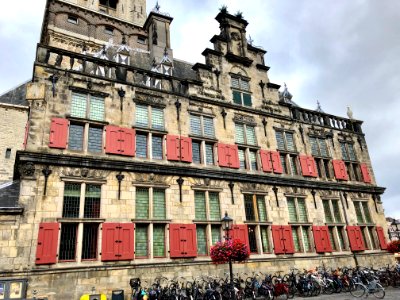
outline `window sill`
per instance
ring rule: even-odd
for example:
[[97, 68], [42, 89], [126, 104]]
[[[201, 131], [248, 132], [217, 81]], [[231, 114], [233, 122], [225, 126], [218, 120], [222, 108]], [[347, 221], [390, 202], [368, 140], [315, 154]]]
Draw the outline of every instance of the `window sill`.
[[95, 218], [57, 218], [57, 222], [68, 223], [104, 223], [106, 220], [107, 219]]
[[171, 219], [132, 219], [130, 220], [134, 223], [147, 224], [153, 223], [154, 224], [162, 224], [171, 223]]
[[136, 131], [140, 132], [151, 133], [157, 134], [164, 135], [168, 134], [168, 132], [164, 130], [158, 129], [152, 129], [152, 128], [136, 126], [137, 127], [133, 127], [137, 130]]
[[189, 137], [195, 140], [199, 140], [209, 142], [215, 143], [219, 141], [214, 137], [210, 137], [198, 135], [189, 134]]
[[272, 225], [272, 222], [266, 221], [256, 221], [253, 220], [249, 221], [244, 221], [245, 224], [252, 225]]
[[326, 222], [325, 225], [328, 226], [346, 226], [346, 223], [339, 222], [339, 223]]
[[285, 150], [279, 149], [277, 149], [275, 150], [282, 154], [288, 154], [295, 155], [299, 155], [299, 152], [297, 151]]
[[312, 226], [313, 224], [314, 223], [306, 222], [288, 222], [288, 225], [293, 226]]
[[94, 125], [99, 125], [103, 126], [105, 125], [109, 125], [109, 122], [103, 121], [92, 120], [90, 119], [84, 118], [74, 117], [70, 115], [66, 115], [66, 116], [68, 120], [83, 124], [84, 122], [85, 124], [88, 123]]
[[221, 221], [214, 220], [210, 221], [212, 220], [195, 220], [197, 219], [191, 221], [196, 224], [211, 224], [220, 225], [222, 224]]
[[235, 142], [236, 145], [240, 148], [247, 148], [257, 150], [261, 149], [261, 147], [257, 145], [244, 144]]

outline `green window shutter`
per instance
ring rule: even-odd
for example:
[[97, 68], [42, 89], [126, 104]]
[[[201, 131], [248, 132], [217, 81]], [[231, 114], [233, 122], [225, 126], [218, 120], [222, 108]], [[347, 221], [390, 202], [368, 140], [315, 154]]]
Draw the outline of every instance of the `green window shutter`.
[[295, 150], [294, 138], [293, 133], [285, 132], [286, 139], [287, 145], [287, 150], [291, 151], [295, 151], [296, 149]]
[[221, 229], [219, 225], [212, 225], [211, 228], [212, 242], [213, 246], [216, 242], [221, 241]]
[[310, 243], [309, 232], [307, 227], [302, 227], [303, 243], [304, 247], [304, 251], [307, 252], [311, 251], [310, 247]]
[[103, 151], [103, 145], [102, 141], [103, 133], [103, 129], [101, 128], [94, 127], [90, 126], [89, 128], [88, 145], [88, 150], [89, 152], [100, 153]]
[[364, 223], [364, 219], [363, 218], [361, 209], [360, 204], [361, 206], [361, 202], [357, 201], [355, 201], [354, 204], [355, 209], [357, 218], [357, 222], [360, 223]]
[[205, 146], [206, 162], [207, 165], [214, 165], [214, 158], [213, 149], [213, 145], [211, 144], [206, 143]]
[[247, 144], [254, 145], [258, 144], [257, 143], [255, 133], [255, 128], [252, 126], [246, 126], [246, 140]]
[[328, 157], [329, 155], [327, 147], [326, 140], [324, 139], [318, 139], [320, 151], [321, 155], [325, 157]]
[[355, 153], [354, 149], [353, 144], [349, 144], [349, 143], [347, 144], [348, 148], [349, 156], [350, 160], [351, 160], [355, 161], [356, 159]]
[[325, 215], [325, 219], [327, 223], [333, 223], [333, 220], [330, 208], [330, 205], [328, 200], [323, 200], [323, 206]]
[[214, 137], [215, 135], [214, 125], [213, 118], [205, 117], [203, 117], [204, 131], [204, 135], [208, 137]]
[[259, 221], [262, 222], [266, 222], [267, 220], [267, 214], [266, 209], [265, 200], [264, 196], [258, 195], [257, 196], [257, 201], [258, 213]]
[[209, 192], [209, 200], [210, 216], [210, 220], [219, 221], [221, 220], [220, 206], [219, 199], [219, 194], [215, 192]]
[[336, 245], [334, 241], [334, 227], [330, 227], [328, 228], [329, 232], [329, 237], [331, 245], [333, 250], [337, 250]]
[[190, 126], [191, 134], [198, 135], [202, 135], [201, 122], [201, 117], [196, 115], [190, 115]]
[[369, 245], [369, 241], [367, 237], [366, 227], [362, 227], [360, 228], [362, 235], [362, 236], [364, 243], [366, 249], [370, 249]]
[[84, 213], [84, 218], [99, 218], [100, 216], [101, 186], [99, 185], [94, 185], [88, 184], [87, 183], [85, 192]]
[[198, 225], [196, 226], [197, 240], [197, 253], [200, 255], [208, 255], [207, 250], [206, 231], [206, 226], [202, 225]]
[[153, 227], [153, 256], [156, 257], [165, 257], [165, 226], [163, 225], [154, 224]]
[[152, 127], [154, 129], [160, 130], [164, 130], [164, 114], [163, 109], [159, 108], [152, 107], [151, 117]]
[[165, 190], [161, 189], [153, 189], [153, 218], [156, 219], [166, 219], [166, 207], [165, 194]]
[[313, 137], [310, 137], [309, 139], [311, 147], [311, 152], [313, 156], [318, 156], [319, 154], [317, 142], [317, 139]]
[[244, 197], [244, 203], [245, 209], [246, 221], [255, 221], [255, 215], [253, 199], [253, 195], [249, 194], [245, 194]]
[[276, 131], [275, 133], [277, 142], [277, 146], [279, 150], [286, 150], [285, 145], [283, 137], [283, 132], [279, 131]]
[[139, 219], [148, 219], [149, 217], [149, 189], [147, 188], [136, 188], [136, 208], [135, 206], [136, 214], [136, 218]]
[[289, 221], [292, 222], [296, 222], [298, 221], [297, 216], [295, 204], [295, 199], [293, 198], [287, 198], [287, 202], [289, 215]]
[[72, 93], [71, 108], [71, 116], [74, 117], [82, 118], [86, 118], [87, 106], [87, 95], [75, 93]]
[[368, 202], [361, 202], [362, 204], [365, 218], [365, 222], [368, 223], [372, 223], [372, 219], [370, 213], [368, 205]]
[[298, 204], [299, 218], [299, 222], [307, 222], [308, 220], [307, 216], [307, 212], [306, 208], [305, 201], [304, 199], [298, 199]]
[[332, 200], [332, 205], [334, 213], [335, 222], [338, 223], [342, 223], [342, 219], [339, 206], [339, 201], [337, 200]]
[[349, 160], [349, 158], [346, 148], [346, 144], [342, 142], [340, 142], [340, 146], [342, 154], [343, 159], [345, 160]]
[[200, 164], [201, 162], [201, 144], [200, 142], [192, 141], [192, 162], [195, 163]]
[[284, 154], [280, 154], [280, 158], [282, 167], [283, 173], [287, 174], [288, 172], [287, 164], [286, 159], [286, 155]]
[[242, 103], [241, 92], [235, 91], [233, 91], [233, 100], [235, 104], [237, 104], [241, 105]]
[[343, 250], [345, 249], [345, 246], [343, 232], [343, 228], [341, 227], [337, 227], [338, 235], [338, 239], [340, 248]]
[[93, 120], [102, 121], [104, 120], [104, 98], [92, 96], [90, 96], [90, 104], [89, 115], [89, 119]]
[[243, 149], [239, 149], [238, 151], [238, 155], [240, 164], [240, 168], [243, 169], [247, 168], [246, 167], [245, 156], [245, 151]]
[[136, 105], [136, 126], [139, 127], [143, 127], [147, 128], [149, 125], [148, 111], [148, 107], [144, 105]]
[[300, 175], [298, 174], [297, 161], [297, 156], [294, 156], [290, 155], [290, 159], [292, 174], [295, 175]]
[[82, 151], [83, 147], [84, 125], [70, 124], [69, 128], [68, 149]]
[[136, 157], [141, 158], [147, 158], [148, 154], [148, 149], [147, 144], [148, 146], [147, 139], [147, 134], [141, 134], [137, 133], [136, 136]]
[[147, 225], [138, 225], [137, 223], [135, 230], [135, 256], [138, 257], [147, 257], [148, 255], [148, 229]]
[[263, 253], [267, 253], [271, 252], [269, 245], [268, 234], [268, 227], [264, 226], [261, 226], [260, 229], [261, 232], [262, 248]]
[[152, 158], [155, 159], [159, 159], [159, 160], [163, 159], [163, 138], [159, 136], [154, 136], [153, 134], [152, 139]]
[[63, 204], [63, 208], [62, 217], [65, 218], [79, 218], [80, 200], [81, 188], [81, 184], [67, 183], [65, 183], [64, 191]]
[[243, 93], [242, 92], [243, 100], [243, 104], [246, 106], [252, 106], [252, 101], [251, 94]]
[[250, 161], [251, 170], [256, 170], [258, 169], [257, 164], [257, 153], [254, 151], [249, 151], [249, 155]]
[[369, 236], [370, 236], [370, 240], [372, 244], [372, 249], [378, 249], [378, 247], [377, 242], [375, 238], [374, 231], [375, 231], [373, 227], [367, 227]]
[[206, 220], [206, 211], [205, 196], [205, 192], [197, 191], [195, 191], [195, 219], [198, 220]]
[[295, 252], [300, 252], [300, 244], [298, 232], [298, 227], [292, 227], [292, 230], [293, 240]]
[[235, 123], [235, 141], [238, 143], [245, 144], [245, 137], [244, 126], [243, 124], [239, 124]]

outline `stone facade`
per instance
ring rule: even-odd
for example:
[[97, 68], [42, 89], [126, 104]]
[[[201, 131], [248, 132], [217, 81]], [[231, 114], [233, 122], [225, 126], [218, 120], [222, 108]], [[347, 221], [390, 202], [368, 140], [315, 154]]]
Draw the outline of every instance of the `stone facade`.
[[[226, 211], [244, 231], [252, 253], [249, 262], [235, 266], [235, 271], [251, 271], [273, 272], [294, 266], [307, 269], [324, 264], [333, 268], [358, 264], [378, 266], [393, 262], [393, 257], [381, 250], [385, 238], [379, 230], [387, 231], [381, 199], [384, 189], [376, 185], [360, 121], [301, 108], [293, 102], [286, 86], [281, 93], [279, 85], [270, 82], [264, 59], [265, 51], [248, 44], [246, 38], [247, 21], [223, 11], [216, 16], [222, 31], [211, 39], [215, 48], [204, 50], [205, 64], [189, 65], [173, 58], [169, 37], [171, 17], [155, 9], [139, 27], [133, 21], [95, 12], [97, 8], [86, 8], [76, 1], [48, 0], [43, 30], [34, 67], [34, 81], [28, 86], [27, 97], [30, 107], [29, 132], [26, 150], [18, 153], [17, 165], [21, 182], [19, 205], [24, 210], [20, 214], [0, 214], [1, 278], [27, 279], [29, 297], [34, 289], [50, 299], [76, 299], [94, 286], [100, 292], [110, 294], [111, 290], [123, 288], [128, 295], [130, 278], [139, 277], [151, 281], [158, 275], [195, 277], [202, 274], [223, 274], [227, 267], [213, 265], [208, 254], [209, 246], [223, 235], [220, 220]], [[178, 224], [189, 237], [189, 226], [195, 226], [195, 252], [189, 255], [174, 242], [176, 237], [172, 230]], [[126, 251], [118, 251], [110, 258], [108, 230], [125, 230], [129, 233], [119, 239]], [[276, 235], [280, 225], [290, 229], [294, 247], [279, 254], [280, 243]], [[118, 27], [122, 34], [115, 36], [115, 40], [105, 46], [103, 25]], [[332, 250], [319, 251], [317, 232], [324, 227]], [[354, 245], [354, 233], [357, 228], [362, 245]]]

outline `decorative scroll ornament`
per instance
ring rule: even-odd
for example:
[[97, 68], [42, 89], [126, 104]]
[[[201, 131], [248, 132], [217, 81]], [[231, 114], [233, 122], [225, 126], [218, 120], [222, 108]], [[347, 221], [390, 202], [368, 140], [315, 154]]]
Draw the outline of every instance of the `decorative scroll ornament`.
[[91, 179], [106, 180], [106, 178], [110, 172], [108, 171], [92, 169], [82, 168], [75, 168], [65, 167], [67, 168], [62, 168], [60, 171], [60, 176], [63, 177], [73, 177], [82, 179], [83, 178]]
[[35, 165], [33, 163], [29, 162], [25, 164], [19, 166], [19, 172], [22, 177], [33, 177], [35, 174]]
[[235, 122], [239, 123], [243, 123], [255, 126], [256, 124], [256, 122], [253, 116], [250, 116], [242, 114], [235, 113], [233, 120]]

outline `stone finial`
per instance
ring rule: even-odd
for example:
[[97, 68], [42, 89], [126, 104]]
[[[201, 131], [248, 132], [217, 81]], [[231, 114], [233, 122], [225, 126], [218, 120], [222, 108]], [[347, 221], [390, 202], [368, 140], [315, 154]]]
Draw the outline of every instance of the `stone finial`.
[[316, 111], [322, 113], [324, 112], [322, 109], [320, 102], [317, 100], [317, 107]]
[[280, 100], [287, 103], [291, 103], [291, 100], [293, 96], [288, 90], [286, 83], [284, 83], [284, 89], [280, 94]]
[[350, 118], [348, 119], [353, 119], [353, 112], [349, 106], [347, 108], [347, 116]]

